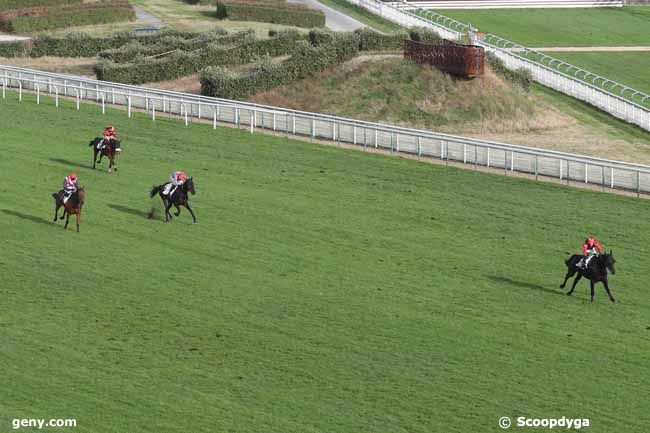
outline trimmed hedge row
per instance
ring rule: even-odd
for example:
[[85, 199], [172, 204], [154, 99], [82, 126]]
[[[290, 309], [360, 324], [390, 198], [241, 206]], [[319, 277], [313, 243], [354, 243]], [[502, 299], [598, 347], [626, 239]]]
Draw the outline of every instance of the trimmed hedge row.
[[66, 4], [81, 3], [84, 1], [82, 0], [0, 0], [0, 11], [14, 9], [35, 7], [42, 6], [58, 6]]
[[206, 48], [189, 53], [181, 51], [176, 52], [163, 58], [151, 59], [140, 58], [130, 63], [120, 64], [108, 61], [101, 61], [95, 66], [95, 71], [99, 80], [111, 81], [132, 84], [170, 80], [195, 73], [208, 66], [217, 65], [231, 65], [249, 63], [257, 58], [267, 55], [274, 57], [285, 55], [291, 52], [295, 47], [298, 41], [304, 39], [303, 35], [293, 31], [278, 32], [275, 37], [263, 40], [250, 39], [238, 45], [226, 47], [219, 44], [210, 44]]
[[53, 7], [39, 7], [11, 10], [0, 13], [0, 29], [8, 32], [21, 33], [82, 25], [106, 23], [120, 21], [135, 20], [135, 12], [132, 6], [125, 0], [111, 0], [103, 2], [72, 4]]
[[268, 90], [281, 85], [316, 74], [332, 66], [346, 61], [356, 56], [359, 49], [359, 36], [354, 33], [345, 33], [341, 34], [328, 34], [331, 38], [328, 42], [324, 42], [325, 38], [321, 35], [310, 35], [310, 40], [320, 41], [318, 45], [309, 44], [305, 41], [297, 44], [291, 57], [279, 64], [273, 64], [270, 59], [266, 59], [259, 63], [247, 73], [239, 74], [222, 67], [209, 67], [202, 71], [200, 78], [201, 84], [201, 94], [208, 96], [221, 97], [231, 99], [242, 99], [259, 92]]
[[404, 46], [404, 41], [409, 38], [409, 33], [404, 32], [391, 34], [381, 34], [366, 28], [355, 30], [355, 33], [359, 36], [360, 42], [360, 51], [373, 51], [396, 50], [402, 50]]
[[246, 21], [263, 22], [288, 25], [307, 28], [321, 27], [325, 27], [325, 15], [322, 11], [311, 9], [299, 4], [290, 4], [282, 2], [240, 1], [218, 1], [217, 6], [216, 17], [222, 19], [226, 18], [236, 21]]
[[526, 69], [522, 68], [515, 70], [507, 69], [502, 61], [497, 57], [494, 54], [486, 52], [486, 59], [488, 64], [497, 74], [514, 83], [520, 86], [524, 91], [528, 92], [533, 81], [532, 74]]
[[102, 59], [109, 60], [116, 63], [125, 63], [134, 61], [137, 57], [149, 57], [171, 52], [175, 50], [188, 51], [192, 51], [204, 48], [209, 44], [213, 44], [230, 45], [234, 43], [247, 40], [254, 36], [254, 31], [250, 29], [248, 30], [228, 35], [225, 30], [219, 29], [215, 31], [201, 34], [195, 38], [187, 39], [174, 36], [170, 36], [161, 39], [154, 44], [143, 44], [138, 41], [133, 41], [119, 48], [102, 51], [97, 55]]
[[32, 57], [50, 56], [73, 57], [93, 57], [102, 51], [120, 47], [134, 41], [144, 45], [156, 44], [167, 37], [190, 38], [196, 38], [198, 33], [192, 32], [181, 32], [169, 30], [143, 35], [136, 35], [130, 32], [120, 32], [107, 37], [99, 38], [83, 33], [70, 33], [58, 38], [46, 35], [36, 37], [31, 44], [19, 42], [8, 44], [0, 44], [0, 51], [3, 57], [27, 56]]

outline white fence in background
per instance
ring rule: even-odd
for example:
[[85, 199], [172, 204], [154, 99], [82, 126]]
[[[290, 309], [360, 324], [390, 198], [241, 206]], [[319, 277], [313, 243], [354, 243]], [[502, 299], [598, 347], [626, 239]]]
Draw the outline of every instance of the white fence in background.
[[41, 103], [41, 97], [46, 94], [54, 99], [51, 103], [58, 108], [62, 97], [73, 98], [77, 110], [90, 108], [80, 103], [89, 101], [104, 112], [108, 105], [126, 106], [126, 116], [131, 117], [134, 110], [145, 112], [154, 121], [162, 115], [178, 117], [187, 125], [196, 120], [211, 122], [214, 129], [221, 122], [233, 124], [250, 131], [265, 130], [383, 150], [423, 157], [435, 158], [442, 161], [467, 164], [476, 168], [487, 167], [499, 170], [505, 174], [517, 172], [537, 177], [555, 178], [561, 181], [588, 184], [607, 190], [613, 189], [634, 192], [637, 196], [650, 193], [650, 166], [615, 161], [473, 139], [307, 112], [135, 86], [99, 81], [8, 66], [0, 66], [0, 83], [2, 87], [2, 98], [16, 96], [22, 101], [25, 90], [36, 94], [36, 103]]
[[408, 10], [423, 9], [434, 9], [438, 10], [449, 9], [483, 9], [540, 8], [588, 8], [611, 7], [623, 7], [623, 0], [449, 0], [423, 1], [417, 0], [415, 1], [409, 1], [406, 5], [402, 2], [390, 2], [390, 5]]
[[[404, 8], [411, 7], [416, 3], [403, 3], [398, 7], [376, 0], [346, 0], [393, 22], [406, 27], [417, 26], [430, 28], [446, 38], [456, 39], [471, 33], [473, 43], [481, 46], [501, 59], [509, 69], [523, 68], [530, 71], [535, 81], [561, 92], [591, 104], [612, 115], [650, 131], [650, 107], [644, 106], [650, 102], [650, 95], [605, 78], [591, 72], [499, 37], [493, 34], [488, 34], [483, 38], [476, 37], [476, 29], [468, 25], [432, 11], [421, 10], [426, 19]], [[623, 97], [611, 92], [620, 91]], [[554, 66], [564, 70], [553, 69]]]

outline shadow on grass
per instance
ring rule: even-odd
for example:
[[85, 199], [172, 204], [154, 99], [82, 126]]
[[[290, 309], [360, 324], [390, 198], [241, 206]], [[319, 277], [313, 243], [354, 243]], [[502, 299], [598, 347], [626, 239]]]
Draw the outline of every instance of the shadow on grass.
[[61, 164], [67, 166], [71, 166], [79, 168], [89, 169], [93, 168], [89, 165], [84, 165], [77, 162], [59, 158], [49, 158], [50, 161]]
[[152, 213], [150, 212], [121, 205], [115, 204], [108, 204], [109, 207], [115, 210], [128, 214], [148, 219], [152, 219]]
[[1, 209], [2, 212], [8, 215], [14, 216], [25, 220], [41, 224], [48, 225], [57, 226], [54, 222], [48, 219], [39, 217], [12, 210], [6, 209]]
[[530, 283], [511, 279], [507, 277], [495, 276], [486, 276], [493, 281], [515, 287], [523, 288], [540, 291], [557, 295], [564, 295], [565, 293], [561, 290], [556, 290], [537, 284]]

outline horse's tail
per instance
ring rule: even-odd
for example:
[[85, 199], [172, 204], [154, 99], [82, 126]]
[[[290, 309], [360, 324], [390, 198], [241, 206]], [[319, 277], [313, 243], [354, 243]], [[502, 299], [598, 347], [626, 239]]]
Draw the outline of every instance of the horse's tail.
[[161, 190], [161, 186], [160, 185], [158, 186], [154, 186], [151, 191], [150, 193], [150, 197], [152, 198]]
[[88, 148], [89, 147], [91, 147], [96, 144], [97, 140], [97, 138], [94, 139], [89, 142]]
[[56, 201], [58, 193], [52, 193], [52, 196]]

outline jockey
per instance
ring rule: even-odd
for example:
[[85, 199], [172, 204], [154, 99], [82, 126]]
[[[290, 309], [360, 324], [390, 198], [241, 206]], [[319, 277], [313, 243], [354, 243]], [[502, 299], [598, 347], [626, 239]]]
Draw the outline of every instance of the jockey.
[[162, 194], [171, 197], [177, 188], [183, 184], [186, 180], [186, 176], [185, 172], [181, 171], [176, 171], [171, 174], [170, 179], [171, 182], [166, 184]]
[[121, 153], [121, 150], [117, 144], [118, 143], [116, 135], [116, 130], [111, 124], [104, 129], [103, 135], [103, 139], [99, 142], [98, 147], [99, 150], [103, 149], [110, 140], [114, 140], [116, 144], [116, 151]]
[[77, 191], [77, 176], [74, 172], [64, 178], [63, 187], [64, 196], [63, 199], [63, 203], [65, 204], [72, 194]]
[[582, 247], [582, 253], [583, 257], [578, 264], [578, 268], [587, 269], [590, 261], [594, 256], [603, 253], [603, 249], [596, 239], [590, 235], [585, 241]]

